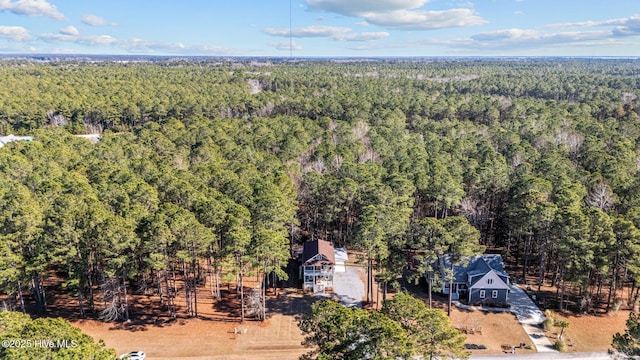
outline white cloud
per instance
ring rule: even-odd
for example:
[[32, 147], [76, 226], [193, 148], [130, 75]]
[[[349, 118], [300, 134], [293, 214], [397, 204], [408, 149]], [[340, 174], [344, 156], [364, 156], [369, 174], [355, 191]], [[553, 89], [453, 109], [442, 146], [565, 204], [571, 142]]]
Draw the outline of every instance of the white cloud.
[[128, 51], [137, 50], [135, 51], [146, 50], [169, 50], [173, 52], [185, 50], [187, 47], [182, 43], [174, 43], [154, 41], [145, 40], [143, 39], [134, 38], [128, 40], [124, 42], [124, 46], [126, 47]]
[[76, 36], [65, 34], [57, 33], [59, 34], [46, 33], [44, 34], [40, 34], [37, 39], [47, 42], [67, 41], [70, 42], [74, 41], [76, 38]]
[[417, 11], [399, 10], [386, 13], [376, 13], [364, 14], [363, 16], [369, 23], [388, 28], [403, 30], [427, 30], [456, 27], [461, 27], [485, 24], [486, 20], [475, 14], [473, 10], [469, 9], [453, 9], [442, 11]]
[[361, 51], [383, 50], [398, 49], [414, 47], [418, 47], [420, 44], [413, 44], [405, 42], [402, 43], [378, 44], [371, 43], [354, 45], [347, 47], [352, 50]]
[[311, 9], [331, 12], [349, 16], [360, 16], [364, 13], [381, 13], [405, 9], [411, 9], [420, 8], [430, 1], [428, 0], [347, 0], [306, 0], [306, 3]]
[[290, 30], [286, 28], [282, 28], [278, 29], [274, 28], [270, 28], [264, 29], [264, 32], [270, 35], [275, 36], [283, 36], [287, 37], [291, 34], [292, 37], [334, 37], [351, 31], [351, 29], [346, 27], [324, 26], [308, 26], [306, 27], [295, 28]]
[[575, 47], [597, 48], [601, 48], [605, 46], [624, 46], [628, 47], [633, 46], [637, 46], [637, 44], [624, 41], [610, 40], [606, 40], [604, 41], [582, 42], [578, 43], [570, 44], [570, 46]]
[[491, 32], [480, 33], [472, 36], [471, 38], [478, 41], [485, 41], [489, 42], [496, 41], [515, 40], [526, 39], [532, 39], [541, 37], [541, 34], [535, 30], [519, 29], [511, 29], [499, 30]]
[[620, 41], [624, 38], [630, 38], [634, 39], [640, 36], [640, 13], [627, 18], [613, 19], [598, 21], [589, 21], [553, 24], [547, 25], [540, 29], [504, 29], [495, 31], [479, 33], [465, 39], [435, 40], [429, 39], [421, 41], [421, 44], [426, 45], [446, 46], [451, 48], [467, 50], [500, 51], [522, 49], [541, 49], [547, 47], [591, 47], [595, 48], [605, 46], [632, 46], [629, 42]]
[[524, 12], [522, 11], [514, 11], [513, 13], [516, 15], [524, 15]]
[[190, 46], [180, 43], [163, 42], [146, 40], [137, 38], [125, 39], [120, 39], [107, 35], [86, 36], [60, 33], [56, 34], [47, 33], [39, 35], [38, 39], [48, 43], [71, 43], [79, 45], [92, 47], [101, 46], [112, 47], [132, 53], [160, 53], [183, 54], [210, 54], [227, 55], [238, 54], [235, 50], [215, 46], [205, 45], [196, 45]]
[[[448, 44], [453, 47], [467, 47], [481, 49], [539, 48], [551, 46], [589, 46], [586, 44], [606, 44], [610, 46], [625, 44], [630, 44], [619, 39], [640, 36], [640, 15], [636, 14], [627, 18], [598, 21], [586, 21], [547, 25], [543, 28], [537, 30], [529, 29], [506, 29], [476, 34], [465, 40], [457, 40]], [[550, 29], [561, 29], [565, 31], [554, 31]]]
[[448, 48], [455, 52], [467, 54], [472, 53], [500, 53], [504, 54], [522, 51], [529, 53], [532, 48], [541, 51], [553, 49], [554, 54], [567, 48], [583, 48], [600, 49], [600, 51], [612, 51], [614, 47], [630, 47], [637, 46], [637, 42], [640, 38], [640, 15], [634, 15], [628, 18], [599, 21], [590, 21], [560, 24], [554, 24], [553, 27], [567, 29], [552, 29], [548, 26], [537, 29], [529, 29], [513, 28], [479, 33], [467, 38], [453, 38], [447, 39], [429, 38], [393, 43], [364, 44], [349, 48], [353, 50], [384, 50], [406, 48], [433, 47]]
[[32, 46], [27, 46], [10, 44], [2, 45], [0, 43], [0, 51], [7, 53], [32, 53], [37, 51], [37, 48], [36, 48]]
[[388, 37], [390, 34], [387, 32], [364, 32], [362, 33], [354, 33], [344, 34], [336, 37], [337, 40], [346, 41], [370, 41], [382, 39]]
[[118, 24], [110, 22], [109, 22], [105, 19], [102, 17], [95, 15], [91, 14], [87, 14], [82, 17], [81, 21], [86, 24], [92, 26], [114, 26]]
[[628, 18], [624, 18], [612, 19], [601, 21], [592, 21], [576, 22], [558, 23], [546, 25], [547, 28], [557, 28], [580, 27], [591, 27], [614, 26], [640, 26], [640, 14], [634, 14]]
[[279, 42], [269, 43], [268, 45], [278, 50], [284, 51], [295, 50], [300, 51], [298, 50], [303, 50], [303, 47], [295, 42], [296, 41], [292, 41], [291, 44], [288, 42]]
[[39, 35], [39, 39], [46, 42], [72, 42], [77, 44], [93, 46], [98, 45], [110, 45], [117, 44], [119, 41], [115, 38], [108, 35], [98, 35], [82, 36], [71, 34], [66, 34], [61, 32], [57, 34], [51, 34], [47, 33]]
[[6, 38], [15, 41], [19, 41], [19, 42], [32, 40], [28, 30], [26, 28], [18, 26], [0, 26], [0, 38]]
[[207, 54], [228, 55], [239, 55], [240, 53], [239, 51], [234, 49], [217, 46], [209, 45], [196, 45], [194, 46], [190, 46], [185, 49], [186, 52], [193, 54]]
[[71, 25], [68, 26], [60, 30], [59, 33], [64, 35], [68, 35], [75, 36], [79, 35], [79, 33], [78, 29]]
[[366, 44], [349, 48], [353, 50], [380, 50], [427, 47], [446, 47], [458, 52], [463, 53], [512, 53], [521, 50], [529, 51], [533, 49], [580, 47], [599, 48], [618, 46], [630, 47], [632, 43], [620, 41], [620, 37], [616, 37], [612, 31], [571, 31], [546, 33], [538, 30], [526, 29], [505, 29], [496, 31], [480, 33], [467, 38], [443, 39], [431, 38], [394, 43], [374, 44]]
[[604, 41], [612, 37], [612, 31], [571, 31], [564, 32], [546, 33], [535, 30], [519, 29], [508, 29], [491, 32], [482, 33], [474, 35], [467, 41], [463, 41], [459, 42], [458, 46], [491, 50], [497, 50], [521, 48], [539, 48], [551, 46], [575, 46], [585, 42]]
[[75, 42], [82, 45], [87, 45], [91, 46], [100, 45], [108, 45], [117, 44], [121, 41], [109, 35], [93, 35], [91, 36], [81, 36], [76, 38]]
[[317, 37], [322, 37], [329, 38], [340, 41], [367, 41], [378, 40], [389, 36], [389, 33], [385, 32], [372, 32], [354, 33], [351, 28], [330, 26], [309, 26], [305, 27], [295, 28], [290, 30], [286, 28], [268, 28], [263, 30], [266, 34], [274, 36], [302, 38]]
[[612, 30], [613, 35], [617, 37], [621, 37], [634, 36], [640, 35], [640, 27], [617, 27]]
[[460, 8], [474, 8], [475, 6], [475, 4], [473, 2], [469, 1], [460, 0], [458, 1], [454, 1], [452, 4], [453, 7]]
[[459, 8], [447, 10], [435, 11], [420, 9], [430, 1], [428, 0], [354, 0], [350, 1], [338, 0], [306, 0], [307, 5], [314, 10], [331, 12], [347, 16], [361, 18], [370, 24], [392, 29], [405, 30], [428, 30], [455, 27], [461, 27], [479, 25], [488, 22], [473, 11], [473, 3], [463, 2]]
[[18, 15], [35, 16], [46, 16], [58, 20], [64, 20], [64, 15], [57, 10], [56, 6], [49, 3], [45, 0], [18, 0], [14, 2], [10, 0], [0, 0], [0, 10], [6, 10]]

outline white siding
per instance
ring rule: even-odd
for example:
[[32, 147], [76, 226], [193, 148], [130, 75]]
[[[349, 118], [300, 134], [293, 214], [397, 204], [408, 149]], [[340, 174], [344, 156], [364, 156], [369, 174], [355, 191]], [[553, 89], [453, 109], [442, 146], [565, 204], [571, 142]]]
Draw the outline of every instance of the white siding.
[[510, 289], [510, 287], [492, 270], [486, 274], [478, 281], [469, 288], [474, 289], [480, 289], [484, 288], [497, 289]]

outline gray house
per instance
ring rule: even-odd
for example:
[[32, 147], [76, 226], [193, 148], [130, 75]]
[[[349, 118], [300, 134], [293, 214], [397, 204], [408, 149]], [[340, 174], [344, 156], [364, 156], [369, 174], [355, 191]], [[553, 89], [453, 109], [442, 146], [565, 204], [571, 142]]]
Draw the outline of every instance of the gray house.
[[[500, 255], [494, 254], [486, 254], [464, 259], [460, 265], [453, 267], [453, 273], [454, 277], [452, 289], [452, 299], [465, 301], [470, 304], [507, 305], [509, 302], [510, 283], [508, 274], [504, 271], [503, 261]], [[447, 256], [440, 263], [441, 275], [443, 279], [447, 277], [443, 274], [445, 269], [450, 269], [451, 265]], [[442, 286], [442, 293], [449, 295], [449, 290], [448, 282], [445, 281]]]

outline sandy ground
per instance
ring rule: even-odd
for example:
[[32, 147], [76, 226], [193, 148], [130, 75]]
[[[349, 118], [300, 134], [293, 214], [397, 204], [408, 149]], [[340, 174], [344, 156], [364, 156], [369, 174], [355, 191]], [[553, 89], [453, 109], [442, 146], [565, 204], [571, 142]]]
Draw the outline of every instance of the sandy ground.
[[[182, 358], [223, 359], [296, 359], [308, 350], [301, 345], [303, 337], [297, 326], [299, 317], [292, 313], [299, 311], [303, 313], [306, 302], [300, 300], [286, 301], [284, 307], [289, 307], [289, 314], [274, 314], [266, 323], [254, 322], [246, 322], [242, 324], [235, 322], [209, 321], [197, 319], [179, 320], [174, 323], [161, 326], [151, 326], [123, 328], [95, 321], [79, 321], [75, 322], [83, 331], [97, 339], [102, 339], [119, 354], [135, 350], [145, 351], [150, 359], [178, 359]], [[518, 346], [522, 342], [529, 345], [530, 341], [513, 314], [507, 313], [492, 313], [454, 309], [452, 313], [452, 325], [477, 329], [473, 334], [468, 333], [466, 343], [486, 346], [487, 350], [472, 350], [472, 354], [502, 354], [502, 345]], [[570, 324], [564, 334], [568, 344], [567, 351], [574, 352], [599, 352], [609, 350], [612, 336], [617, 331], [623, 332], [629, 312], [620, 312], [610, 315], [597, 316], [561, 317]], [[551, 342], [555, 341], [560, 328], [556, 328], [549, 335]], [[532, 353], [535, 351], [524, 349], [515, 349], [518, 354]], [[234, 334], [234, 329], [241, 330], [242, 334]]]
[[[597, 315], [583, 315], [579, 316], [571, 315], [556, 315], [556, 317], [569, 323], [569, 327], [565, 329], [564, 337], [568, 345], [566, 351], [571, 352], [592, 352], [605, 351], [612, 349], [611, 344], [613, 335], [617, 332], [624, 333], [626, 326], [626, 322], [629, 315], [629, 311], [619, 311], [607, 314]], [[555, 342], [560, 331], [560, 327], [555, 327], [548, 335], [551, 342]]]
[[150, 326], [128, 329], [114, 326], [91, 320], [75, 322], [75, 325], [81, 328], [83, 332], [92, 336], [96, 339], [103, 339], [107, 346], [115, 349], [118, 355], [136, 350], [144, 351], [150, 359], [183, 357], [209, 355], [228, 355], [232, 353], [235, 343], [233, 331], [234, 326], [230, 323], [210, 322], [197, 320], [179, 321], [171, 325], [159, 326]]
[[132, 324], [107, 324], [92, 320], [85, 320], [73, 322], [85, 332], [97, 339], [103, 339], [108, 347], [114, 348], [118, 355], [136, 350], [144, 351], [149, 359], [179, 359], [184, 358], [223, 359], [296, 359], [307, 350], [301, 344], [303, 337], [297, 325], [301, 314], [307, 311], [310, 300], [297, 294], [290, 294], [272, 302], [272, 315], [266, 322], [246, 321], [242, 324], [236, 321], [230, 321], [195, 319], [179, 319], [171, 323], [138, 325]]
[[[95, 321], [79, 321], [75, 322], [83, 331], [97, 339], [102, 339], [119, 354], [137, 350], [145, 351], [150, 359], [206, 358], [215, 359], [265, 359], [269, 358], [288, 359], [296, 359], [308, 350], [301, 345], [303, 337], [298, 328], [299, 314], [304, 312], [309, 300], [296, 295], [290, 300], [284, 300], [281, 308], [282, 314], [275, 314], [264, 323], [248, 321], [243, 324], [236, 322], [211, 321], [198, 319], [182, 319], [170, 324], [138, 326], [115, 326]], [[452, 325], [477, 329], [473, 334], [467, 334], [467, 344], [485, 345], [487, 350], [472, 350], [476, 354], [495, 354], [502, 353], [501, 345], [516, 346], [523, 342], [528, 344], [529, 339], [513, 314], [507, 313], [487, 313], [479, 311], [464, 311], [455, 308], [452, 313]], [[533, 350], [517, 349], [517, 353], [533, 353]], [[240, 334], [234, 333], [234, 329], [239, 330]]]
[[[565, 331], [564, 337], [567, 343], [566, 352], [605, 352], [610, 349], [613, 335], [617, 332], [624, 333], [629, 310], [605, 313], [605, 305], [606, 299], [603, 291], [600, 307], [593, 309], [593, 314], [574, 314], [580, 310], [575, 302], [577, 289], [568, 286], [567, 294], [572, 296], [566, 301], [566, 307], [571, 311], [566, 311], [562, 314], [556, 314], [557, 318], [568, 322], [569, 326]], [[557, 297], [558, 289], [552, 286], [549, 277], [546, 278], [538, 293], [537, 288], [537, 275], [529, 275], [527, 279], [531, 287], [529, 294], [536, 294], [539, 300], [538, 305], [544, 308], [558, 309]], [[546, 333], [551, 343], [555, 343], [561, 327], [556, 327], [551, 331]], [[628, 289], [624, 288], [619, 291], [616, 297], [626, 299]], [[521, 271], [515, 273], [521, 274]]]
[[[487, 349], [485, 350], [471, 350], [473, 354], [496, 354], [503, 353], [502, 345], [509, 346], [519, 346], [522, 342], [527, 345], [531, 345], [531, 341], [526, 333], [516, 318], [515, 315], [507, 312], [497, 313], [490, 313], [477, 310], [469, 311], [454, 308], [452, 312], [451, 321], [452, 325], [459, 328], [473, 329], [473, 334], [468, 330], [466, 335], [467, 339], [466, 344], [484, 345]], [[533, 353], [536, 351], [523, 348], [518, 348], [515, 353]]]
[[[299, 291], [289, 288], [270, 301], [270, 316], [266, 322], [246, 321], [243, 325], [236, 321], [239, 317], [237, 299], [231, 299], [221, 303], [213, 300], [204, 287], [199, 293], [199, 309], [202, 319], [178, 319], [173, 322], [166, 322], [161, 317], [156, 321], [155, 314], [157, 298], [140, 296], [137, 300], [136, 318], [142, 320], [137, 323], [125, 324], [107, 324], [93, 320], [71, 320], [86, 333], [97, 339], [103, 339], [108, 347], [115, 348], [117, 355], [136, 350], [146, 351], [149, 359], [296, 359], [308, 350], [301, 345], [303, 337], [297, 325], [303, 314], [308, 311], [312, 298], [303, 296]], [[512, 313], [491, 313], [479, 311], [466, 311], [454, 308], [452, 312], [451, 325], [482, 330], [467, 333], [467, 344], [484, 345], [487, 350], [472, 350], [472, 354], [502, 354], [502, 345], [517, 346], [521, 343], [530, 344], [530, 340]], [[599, 315], [558, 316], [570, 324], [565, 333], [568, 352], [603, 352], [609, 349], [613, 334], [624, 331], [629, 311], [620, 311], [616, 313]], [[405, 283], [406, 288], [425, 299], [424, 289]], [[374, 307], [381, 305], [382, 295], [374, 289]], [[551, 343], [555, 342], [559, 328], [547, 333]], [[434, 300], [434, 305], [445, 309], [443, 298]], [[360, 268], [360, 277], [366, 285], [366, 272]], [[523, 348], [515, 351], [520, 354], [534, 352]]]
[[[243, 325], [232, 319], [222, 320], [182, 319], [169, 323], [116, 325], [93, 321], [79, 321], [75, 322], [83, 331], [97, 339], [102, 339], [119, 354], [137, 350], [145, 351], [150, 359], [178, 359], [182, 358], [221, 359], [296, 359], [308, 350], [301, 345], [303, 337], [298, 327], [298, 323], [302, 315], [307, 311], [313, 298], [303, 296], [295, 290], [291, 289], [270, 302], [271, 317], [265, 322], [246, 321]], [[513, 314], [507, 313], [490, 313], [479, 311], [466, 311], [454, 308], [452, 312], [452, 325], [476, 329], [473, 334], [467, 333], [467, 344], [485, 345], [487, 350], [472, 350], [476, 354], [495, 354], [502, 353], [502, 345], [517, 346], [521, 343], [528, 344], [529, 339]], [[516, 353], [532, 353], [534, 350], [518, 349]]]

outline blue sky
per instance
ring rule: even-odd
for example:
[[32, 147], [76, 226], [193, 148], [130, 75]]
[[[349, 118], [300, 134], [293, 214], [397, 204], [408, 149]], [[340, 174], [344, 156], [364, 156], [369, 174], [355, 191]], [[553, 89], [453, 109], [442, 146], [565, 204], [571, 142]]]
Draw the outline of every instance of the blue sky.
[[[113, 0], [0, 0], [0, 53], [150, 54], [165, 55], [288, 56], [291, 46], [294, 56], [602, 56], [640, 56], [640, 1], [634, 0], [298, 0], [284, 0], [185, 0], [181, 1]], [[290, 8], [291, 12], [291, 40], [290, 35]]]

